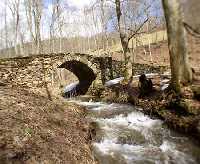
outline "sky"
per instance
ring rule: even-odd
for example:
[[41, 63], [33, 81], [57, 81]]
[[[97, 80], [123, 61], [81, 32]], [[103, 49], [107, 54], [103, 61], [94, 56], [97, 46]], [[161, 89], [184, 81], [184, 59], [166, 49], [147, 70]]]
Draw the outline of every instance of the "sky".
[[[85, 6], [90, 4], [94, 2], [94, 0], [64, 0], [65, 3], [68, 3], [69, 6], [71, 6], [75, 7], [79, 9], [81, 9]], [[45, 5], [47, 6], [52, 3], [52, 0], [44, 0]]]
[[[65, 8], [63, 14], [64, 16], [65, 14], [66, 21], [71, 22], [75, 19], [77, 20], [83, 18], [83, 10], [84, 6], [87, 6], [93, 3], [96, 0], [61, 0], [61, 2], [65, 4]], [[49, 34], [49, 26], [51, 17], [52, 9], [52, 1], [54, 0], [43, 0], [44, 7], [46, 7], [43, 10], [43, 18], [42, 16], [43, 21], [42, 26], [43, 24], [42, 30], [43, 35], [44, 33], [44, 38], [47, 38]], [[3, 18], [5, 5], [4, 6], [6, 0], [0, 0], [0, 21], [3, 22], [4, 22], [4, 16]], [[12, 15], [10, 11], [9, 7], [7, 7], [7, 22], [12, 21]], [[26, 20], [26, 15], [24, 9], [19, 9], [21, 10], [19, 11], [24, 11], [23, 13], [21, 12], [20, 17], [21, 20]], [[87, 33], [79, 27], [78, 31], [82, 30], [82, 35], [87, 35]], [[71, 28], [69, 24], [68, 29], [69, 27], [69, 33], [72, 33], [72, 26], [71, 24]], [[3, 27], [4, 29], [4, 24], [0, 24], [0, 31]], [[11, 2], [15, 0], [10, 0], [10, 2]], [[73, 13], [74, 14], [70, 14], [69, 12]], [[23, 3], [23, 0], [20, 1]], [[75, 12], [76, 9], [76, 14]], [[79, 24], [81, 23], [80, 21]], [[21, 6], [23, 6], [22, 4]], [[77, 27], [78, 29], [78, 26]]]
[[85, 5], [89, 5], [91, 3], [95, 1], [93, 0], [68, 0], [68, 3], [71, 5], [76, 7], [80, 9], [84, 7]]
[[[64, 6], [63, 10], [62, 15], [67, 23], [68, 24], [64, 27], [65, 29], [63, 33], [63, 36], [66, 36], [71, 37], [77, 35], [85, 36], [89, 36], [95, 33], [94, 31], [94, 27], [86, 27], [89, 29], [85, 30], [84, 23], [85, 20], [84, 15], [84, 7], [87, 6], [91, 5], [97, 0], [61, 0], [62, 6]], [[47, 24], [43, 26], [43, 31], [42, 33], [44, 34], [45, 38], [49, 36], [48, 35], [49, 31], [46, 29], [49, 29], [45, 26], [48, 24], [50, 24], [52, 11], [52, 0], [44, 0], [44, 4], [45, 8], [44, 13], [45, 16], [42, 18], [46, 19], [43, 22]], [[92, 24], [92, 19], [88, 19], [87, 22], [88, 24]]]
[[[102, 32], [102, 27], [100, 19], [99, 10], [95, 10], [86, 14], [84, 12], [84, 7], [87, 6], [91, 6], [97, 1], [95, 0], [61, 0], [62, 5], [62, 13], [61, 15], [65, 25], [63, 27], [63, 33], [61, 34], [57, 32], [57, 35], [62, 35], [62, 37], [72, 37], [80, 35], [81, 36], [91, 36], [96, 34]], [[42, 39], [46, 39], [49, 38], [50, 32], [50, 26], [52, 18], [52, 1], [54, 0], [43, 0], [44, 10], [43, 8], [41, 32], [42, 38]], [[21, 0], [20, 11], [20, 25], [21, 33], [24, 34], [25, 41], [31, 40], [30, 39], [30, 35], [28, 31], [28, 26], [26, 20], [26, 16], [24, 4], [24, 0]], [[2, 22], [0, 25], [0, 34], [1, 36], [5, 36], [4, 11], [5, 7], [3, 3], [8, 2], [7, 0], [0, 0], [0, 21]], [[12, 38], [16, 35], [13, 35], [13, 19], [12, 15], [8, 6], [7, 7], [7, 30], [9, 31], [10, 37], [9, 35], [9, 40], [15, 40]], [[108, 28], [111, 32], [112, 28], [113, 22], [109, 22]], [[10, 3], [11, 2], [16, 0], [9, 0]], [[148, 0], [151, 1], [153, 0]], [[94, 21], [92, 20], [95, 19]]]

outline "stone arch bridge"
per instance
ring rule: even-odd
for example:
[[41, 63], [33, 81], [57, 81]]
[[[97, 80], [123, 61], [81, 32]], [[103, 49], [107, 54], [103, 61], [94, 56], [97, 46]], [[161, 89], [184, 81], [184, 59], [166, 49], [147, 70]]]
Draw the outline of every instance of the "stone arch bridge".
[[49, 88], [59, 88], [60, 68], [65, 68], [70, 71], [76, 75], [79, 81], [90, 81], [92, 85], [102, 85], [105, 81], [113, 78], [113, 74], [115, 77], [119, 73], [113, 73], [113, 64], [111, 57], [95, 57], [87, 54], [73, 53], [74, 54], [68, 53], [62, 53], [58, 54], [52, 54], [34, 55], [26, 57], [20, 57], [5, 59], [0, 59], [0, 80], [5, 83], [15, 86], [14, 85], [32, 88], [33, 89], [40, 89], [45, 87], [45, 84]]
[[[69, 53], [62, 53], [58, 54], [52, 54], [34, 55], [26, 57], [20, 57], [5, 59], [0, 59], [0, 81], [9, 85], [16, 86], [21, 86], [26, 87], [31, 89], [41, 91], [47, 87], [51, 89], [54, 88], [60, 89], [60, 85], [59, 81], [60, 73], [60, 69], [64, 68], [70, 71], [76, 75], [79, 81], [79, 82], [84, 81], [90, 81], [91, 86], [99, 85], [103, 85], [105, 81], [118, 77], [122, 75], [122, 63], [118, 61], [114, 61], [111, 57], [97, 57], [86, 54], [74, 53], [73, 54]], [[148, 66], [136, 65], [136, 72], [141, 73], [145, 70], [148, 70], [145, 72], [151, 72], [155, 69]]]

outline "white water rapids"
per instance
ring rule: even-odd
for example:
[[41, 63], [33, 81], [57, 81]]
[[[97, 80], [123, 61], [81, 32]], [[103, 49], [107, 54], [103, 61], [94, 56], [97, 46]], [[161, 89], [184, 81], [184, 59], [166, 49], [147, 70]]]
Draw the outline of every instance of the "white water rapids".
[[97, 130], [96, 139], [93, 141], [92, 146], [95, 158], [99, 161], [100, 164], [196, 164], [200, 163], [200, 148], [193, 143], [189, 138], [180, 134], [174, 132], [170, 130], [164, 126], [162, 121], [156, 119], [152, 119], [144, 114], [134, 107], [130, 105], [118, 104], [111, 104], [99, 102], [82, 102], [77, 100], [72, 102], [74, 102], [87, 108], [89, 113], [87, 118], [95, 122], [96, 122], [98, 126]]

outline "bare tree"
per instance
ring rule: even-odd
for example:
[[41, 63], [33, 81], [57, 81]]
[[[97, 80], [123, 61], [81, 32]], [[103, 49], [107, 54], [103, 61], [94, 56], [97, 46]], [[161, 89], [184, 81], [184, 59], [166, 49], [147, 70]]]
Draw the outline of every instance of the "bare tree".
[[37, 53], [40, 53], [42, 50], [41, 37], [40, 28], [41, 24], [42, 10], [42, 0], [35, 0], [31, 1], [33, 2], [33, 11], [32, 9], [34, 23], [35, 27], [35, 42], [37, 46]]
[[18, 47], [17, 48], [18, 41], [19, 27], [19, 23], [20, 19], [19, 12], [20, 0], [11, 0], [13, 1], [8, 1], [8, 5], [12, 14], [13, 24], [14, 41], [15, 47], [15, 54], [19, 54]]
[[62, 47], [63, 49], [62, 44], [63, 30], [65, 23], [65, 19], [63, 15], [62, 14], [63, 10], [61, 4], [60, 5], [60, 0], [57, 0], [57, 8], [58, 22], [58, 26], [59, 40], [59, 50], [60, 54], [62, 51]]
[[56, 4], [54, 0], [52, 0], [52, 12], [51, 17], [50, 28], [49, 26], [50, 30], [49, 29], [50, 33], [50, 39], [49, 37], [50, 41], [50, 48], [52, 53], [54, 53], [55, 43], [55, 23], [57, 18], [56, 11]]
[[[120, 36], [121, 43], [124, 57], [124, 76], [126, 80], [127, 80], [129, 76], [128, 65], [128, 64], [130, 60], [130, 56], [128, 54], [130, 51], [128, 45], [129, 47], [129, 43], [132, 38], [141, 33], [141, 30], [143, 27], [148, 21], [148, 17], [143, 20], [140, 22], [135, 23], [136, 27], [134, 29], [127, 27], [126, 28], [126, 24], [123, 24], [122, 16], [122, 8], [121, 1], [119, 0], [115, 0], [116, 12], [117, 17], [118, 29]], [[147, 10], [149, 7], [149, 6], [145, 9]]]
[[112, 16], [108, 9], [109, 7], [107, 3], [106, 5], [106, 0], [100, 0], [100, 19], [102, 27], [102, 43], [103, 49], [106, 53], [110, 53], [108, 52], [109, 50], [108, 48], [109, 44], [108, 27], [108, 23], [112, 18]]
[[178, 93], [180, 93], [180, 79], [183, 81], [190, 82], [192, 79], [192, 73], [188, 63], [188, 56], [186, 43], [186, 37], [184, 28], [183, 24], [182, 13], [180, 4], [178, 0], [162, 0], [163, 4], [163, 7], [165, 15], [167, 27], [168, 39], [168, 44], [170, 57], [171, 75], [172, 75], [171, 80], [171, 88]]
[[[99, 21], [97, 16], [96, 18], [95, 10], [95, 6], [92, 6], [91, 11], [90, 9], [92, 16], [92, 20], [95, 33], [99, 33]], [[98, 55], [99, 54], [100, 48], [98, 38], [97, 34], [96, 36], [95, 34], [94, 39], [95, 43], [97, 51], [98, 51]]]
[[55, 53], [55, 43], [56, 33], [59, 33], [59, 50], [61, 53], [62, 49], [62, 29], [64, 24], [64, 20], [62, 16], [61, 18], [61, 12], [62, 14], [60, 0], [52, 0], [52, 10], [50, 26], [50, 42], [51, 52]]
[[4, 7], [5, 5], [4, 14], [4, 18], [5, 28], [4, 26], [5, 30], [5, 47], [7, 50], [8, 46], [8, 37], [7, 24], [7, 0], [4, 0]]
[[40, 30], [41, 24], [42, 11], [43, 7], [42, 4], [42, 0], [24, 0], [25, 5], [26, 9], [26, 13], [27, 21], [31, 38], [34, 42], [37, 49], [36, 54], [41, 53], [42, 49], [41, 38], [41, 34]]
[[[33, 27], [32, 12], [32, 7], [33, 9], [32, 5], [32, 1], [26, 0], [24, 0], [24, 4], [26, 13], [26, 17], [28, 28], [31, 41], [34, 41], [34, 36]], [[33, 45], [32, 43], [31, 53], [34, 53], [33, 46]]]

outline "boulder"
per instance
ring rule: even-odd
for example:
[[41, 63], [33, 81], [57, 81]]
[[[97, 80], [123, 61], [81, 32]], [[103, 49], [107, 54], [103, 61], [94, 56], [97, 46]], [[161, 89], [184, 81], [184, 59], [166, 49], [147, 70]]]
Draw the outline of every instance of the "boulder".
[[194, 95], [194, 98], [200, 101], [200, 86], [192, 86], [192, 90]]
[[151, 80], [152, 79], [148, 79], [145, 74], [142, 74], [139, 78], [138, 89], [139, 87], [139, 93], [140, 93], [139, 97], [143, 97], [148, 95], [152, 92], [153, 88], [153, 84]]

